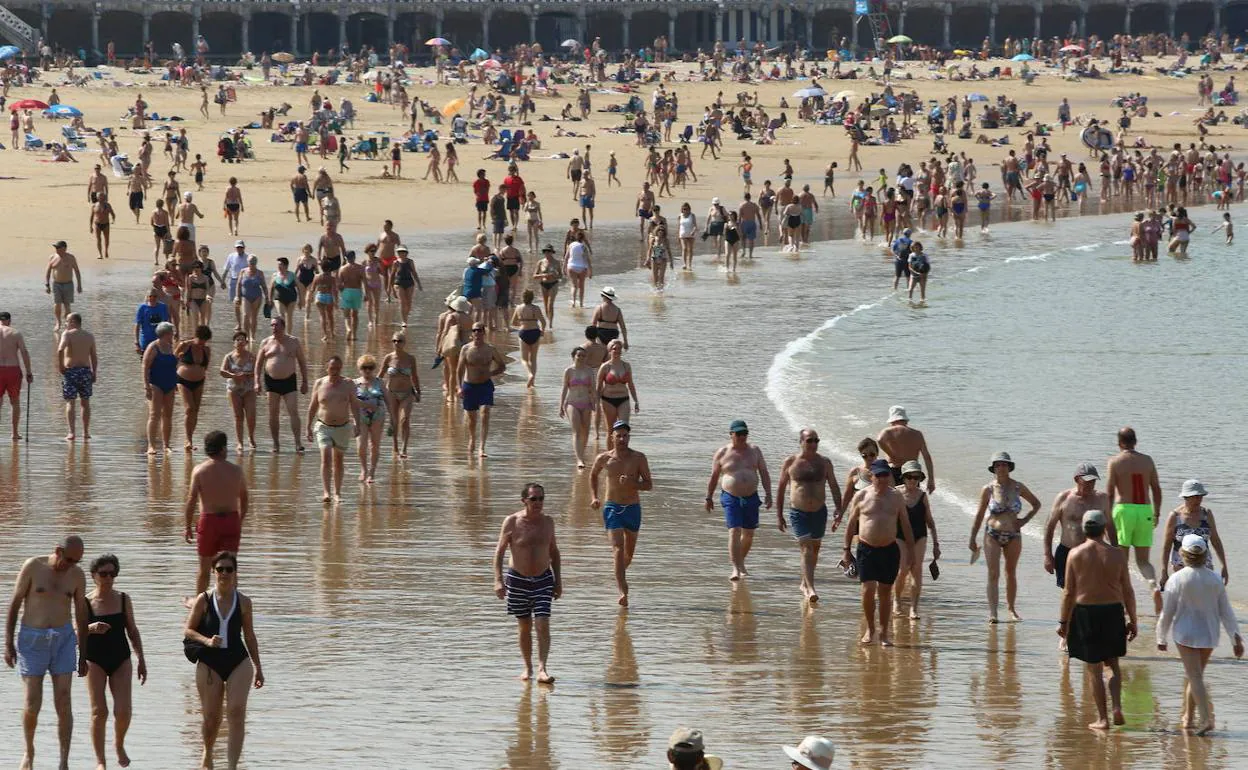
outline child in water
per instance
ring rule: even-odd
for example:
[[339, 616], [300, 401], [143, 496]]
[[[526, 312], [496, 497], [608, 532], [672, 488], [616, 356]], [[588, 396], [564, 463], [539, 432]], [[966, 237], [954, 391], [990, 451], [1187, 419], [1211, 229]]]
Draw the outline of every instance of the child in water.
[[1229, 212], [1223, 214], [1223, 222], [1213, 231], [1215, 232], [1224, 230], [1226, 234], [1225, 244], [1230, 246], [1233, 242], [1233, 224], [1231, 219], [1231, 215]]

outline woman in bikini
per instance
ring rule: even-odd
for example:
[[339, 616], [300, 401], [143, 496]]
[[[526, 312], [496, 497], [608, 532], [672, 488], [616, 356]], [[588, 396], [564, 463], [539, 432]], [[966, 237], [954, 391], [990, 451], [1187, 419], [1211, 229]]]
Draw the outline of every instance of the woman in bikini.
[[201, 309], [201, 324], [211, 325], [213, 305], [218, 284], [224, 287], [225, 281], [217, 269], [215, 262], [210, 256], [210, 248], [205, 245], [197, 245], [197, 261], [202, 265], [203, 273], [209, 278], [208, 289], [208, 296]]
[[154, 242], [154, 248], [153, 252], [154, 264], [159, 265], [161, 256], [170, 233], [170, 217], [169, 212], [166, 208], [163, 200], [158, 199], [155, 203], [155, 208], [149, 220], [153, 232]]
[[934, 520], [931, 511], [930, 498], [920, 485], [926, 477], [919, 462], [912, 460], [904, 463], [901, 469], [903, 484], [896, 488], [902, 495], [913, 536], [913, 544], [908, 548], [903, 544], [899, 571], [894, 587], [894, 615], [900, 615], [900, 603], [906, 591], [906, 580], [910, 579], [909, 595], [911, 606], [908, 619], [919, 620], [918, 609], [922, 586], [922, 570], [926, 554], [927, 537], [930, 532], [933, 544], [933, 563], [940, 558], [940, 549]]
[[319, 264], [320, 273], [315, 277], [311, 289], [318, 312], [322, 328], [322, 341], [327, 341], [335, 336], [335, 308], [337, 304], [337, 295], [338, 291], [336, 277], [332, 271], [332, 264], [326, 259]]
[[[632, 410], [639, 412], [640, 408], [630, 363], [622, 359], [623, 345], [622, 340], [614, 339], [607, 346], [608, 358], [599, 368], [595, 383], [595, 390], [599, 395], [605, 423], [609, 427], [618, 420], [629, 421], [631, 396]], [[607, 447], [609, 451], [613, 445], [612, 435], [608, 432]]]
[[667, 270], [674, 267], [673, 255], [667, 251], [666, 226], [660, 225], [651, 233], [645, 265], [650, 268], [652, 276], [652, 282], [656, 290], [661, 291], [665, 288], [665, 278]]
[[441, 158], [441, 154], [436, 144], [430, 144], [429, 159], [426, 173], [421, 180], [428, 180], [430, 174], [432, 174], [435, 182], [443, 182], [440, 168]]
[[195, 598], [184, 628], [184, 638], [196, 646], [196, 684], [203, 714], [203, 764], [209, 766], [223, 714], [228, 721], [227, 765], [236, 767], [241, 756], [246, 728], [246, 706], [250, 690], [262, 688], [265, 681], [259, 658], [258, 644], [253, 624], [254, 610], [252, 600], [237, 590], [238, 562], [234, 552], [222, 551], [213, 556], [211, 565], [215, 574], [215, 586]]
[[365, 246], [366, 259], [364, 266], [365, 281], [364, 279], [366, 313], [369, 328], [379, 328], [380, 305], [382, 300], [382, 292], [384, 285], [384, 271], [380, 260], [377, 254], [378, 248], [376, 243], [370, 243]]
[[439, 317], [434, 344], [434, 348], [442, 359], [443, 389], [445, 403], [453, 403], [459, 392], [458, 384], [455, 379], [458, 367], [460, 351], [467, 342], [471, 325], [471, 305], [468, 300], [457, 293], [453, 293], [447, 297], [446, 308]]
[[526, 289], [522, 296], [522, 303], [515, 308], [509, 324], [513, 327], [519, 327], [518, 332], [522, 361], [529, 375], [526, 387], [534, 387], [537, 368], [538, 344], [546, 325], [546, 320], [542, 310], [533, 304], [534, 294], [532, 290]]
[[542, 257], [537, 263], [532, 278], [540, 284], [546, 317], [549, 326], [553, 329], [553, 318], [555, 303], [561, 277], [561, 272], [559, 263], [555, 256], [555, 249], [548, 243], [542, 250]]
[[295, 273], [289, 270], [289, 260], [285, 257], [278, 257], [277, 262], [277, 269], [272, 276], [269, 295], [285, 322], [287, 328], [293, 328], [293, 322], [294, 312], [298, 302], [298, 292]]
[[449, 142], [446, 144], [445, 157], [445, 166], [446, 170], [445, 181], [449, 183], [459, 181], [455, 168], [458, 163], [458, 157], [454, 142]]
[[256, 396], [254, 388], [255, 377], [254, 372], [256, 359], [249, 347], [249, 339], [246, 333], [240, 330], [233, 334], [233, 350], [225, 355], [219, 370], [219, 375], [227, 380], [227, 392], [233, 413], [236, 432], [236, 451], [240, 453], [244, 451], [244, 422], [246, 425], [246, 433], [251, 451], [255, 452]]
[[357, 365], [361, 376], [355, 380], [356, 397], [360, 404], [359, 458], [361, 465], [360, 482], [373, 484], [384, 424], [388, 414], [393, 414], [393, 407], [390, 393], [377, 376], [377, 360], [371, 355], [365, 355], [358, 358]]
[[949, 218], [949, 195], [947, 187], [941, 187], [936, 191], [933, 201], [933, 209], [936, 220], [936, 233], [938, 237], [947, 237]]
[[184, 406], [185, 450], [189, 452], [195, 449], [193, 442], [201, 403], [204, 393], [203, 387], [211, 354], [207, 343], [211, 340], [212, 334], [210, 327], [200, 325], [196, 329], [194, 338], [180, 342], [174, 352], [177, 359], [176, 378]]
[[[397, 332], [392, 338], [392, 351], [386, 355], [381, 364], [381, 372], [385, 379], [385, 385], [390, 398], [391, 430], [395, 454], [402, 459], [406, 459], [410, 435], [410, 416], [413, 405], [420, 400], [421, 391], [415, 358], [405, 350], [405, 336]], [[402, 435], [402, 451], [399, 447], [400, 431]]]
[[527, 200], [523, 206], [526, 216], [526, 223], [528, 238], [528, 248], [530, 253], [536, 253], [538, 247], [541, 234], [544, 228], [541, 205], [537, 200], [537, 194], [530, 190], [527, 194]]
[[175, 333], [180, 327], [182, 311], [182, 293], [185, 282], [175, 259], [170, 259], [165, 264], [164, 269], [156, 271], [153, 275], [152, 283], [153, 287], [160, 291], [168, 308], [170, 320], [175, 325]]
[[313, 302], [308, 299], [311, 289], [319, 268], [318, 264], [313, 254], [313, 247], [309, 244], [305, 244], [302, 248], [301, 256], [296, 264], [296, 286], [298, 293], [298, 307], [305, 309], [305, 323], [309, 318]]
[[990, 190], [989, 183], [985, 182], [981, 184], [981, 188], [976, 194], [977, 202], [977, 206], [980, 213], [981, 233], [987, 233], [989, 224], [991, 205], [991, 201], [995, 198], [995, 194]]
[[[989, 610], [989, 623], [998, 623], [998, 600], [1001, 556], [1005, 556], [1007, 606], [1013, 621], [1021, 621], [1015, 605], [1017, 593], [1017, 565], [1022, 552], [1021, 529], [1038, 513], [1041, 503], [1026, 486], [1009, 476], [1016, 466], [1007, 453], [999, 451], [991, 460], [988, 471], [995, 476], [993, 483], [983, 487], [969, 543], [973, 561], [977, 557], [980, 549], [978, 542], [979, 527], [987, 515], [983, 548], [988, 568], [987, 595]], [[1023, 500], [1031, 506], [1030, 512], [1020, 518]]]
[[898, 205], [894, 188], [887, 188], [885, 191], [885, 197], [882, 207], [882, 219], [883, 239], [885, 244], [891, 244], [895, 236]]
[[105, 767], [105, 739], [109, 710], [105, 691], [112, 691], [115, 720], [115, 749], [119, 762], [124, 768], [130, 761], [124, 745], [132, 714], [132, 683], [134, 671], [131, 660], [131, 646], [137, 656], [137, 676], [141, 685], [146, 683], [147, 673], [141, 638], [135, 621], [132, 603], [127, 594], [113, 590], [119, 571], [119, 560], [113, 554], [106, 554], [94, 559], [90, 566], [91, 577], [96, 587], [87, 597], [87, 636], [83, 644], [83, 656], [88, 663], [87, 680], [91, 704], [91, 736], [98, 766]]
[[191, 273], [187, 277], [185, 282], [184, 295], [186, 299], [189, 325], [193, 328], [201, 325], [207, 325], [208, 319], [204, 311], [209, 299], [209, 292], [212, 281], [204, 272], [204, 264], [197, 260], [192, 265]]
[[573, 448], [578, 470], [586, 467], [585, 457], [590, 425], [593, 419], [597, 399], [595, 389], [595, 372], [587, 365], [587, 351], [579, 346], [572, 351], [573, 364], [565, 369], [560, 399], [559, 416], [570, 420], [573, 433]]

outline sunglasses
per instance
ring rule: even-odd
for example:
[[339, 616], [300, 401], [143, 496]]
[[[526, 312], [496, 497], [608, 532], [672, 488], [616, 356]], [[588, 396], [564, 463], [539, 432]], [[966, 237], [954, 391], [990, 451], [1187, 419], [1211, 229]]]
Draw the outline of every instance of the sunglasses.
[[537, 502], [541, 502], [545, 500], [544, 496], [530, 496], [526, 498], [528, 501]]
[[732, 435], [743, 436], [748, 436], [750, 432], [746, 431], [737, 431], [732, 434]]
[[373, 365], [364, 365], [359, 368], [363, 371], [370, 371], [375, 369], [376, 367]]
[[820, 443], [820, 438], [806, 438], [803, 443], [812, 444], [816, 444]]
[[219, 566], [213, 568], [217, 574], [233, 574], [236, 569], [234, 566]]
[[887, 477], [891, 477], [891, 471], [882, 471], [884, 472], [879, 472], [872, 474], [875, 478]]
[[103, 578], [114, 578], [117, 576], [117, 572], [113, 571], [106, 571], [102, 570], [95, 573], [98, 577]]

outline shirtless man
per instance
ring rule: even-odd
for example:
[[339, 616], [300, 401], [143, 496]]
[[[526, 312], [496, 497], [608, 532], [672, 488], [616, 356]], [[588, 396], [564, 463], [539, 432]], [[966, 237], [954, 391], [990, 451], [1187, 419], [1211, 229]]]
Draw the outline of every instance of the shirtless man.
[[477, 449], [477, 437], [478, 411], [481, 411], [481, 430], [480, 457], [486, 457], [486, 442], [488, 438], [490, 411], [494, 403], [494, 385], [493, 378], [505, 372], [506, 360], [500, 351], [486, 342], [486, 327], [482, 321], [473, 323], [470, 341], [461, 348], [456, 377], [460, 383], [461, 403], [467, 417], [469, 436], [469, 456]]
[[878, 598], [879, 639], [882, 646], [892, 647], [890, 628], [892, 612], [892, 587], [899, 572], [901, 549], [897, 542], [897, 533], [901, 532], [907, 551], [913, 546], [914, 539], [903, 495], [892, 485], [892, 472], [887, 461], [878, 458], [870, 464], [871, 486], [856, 494], [850, 504], [850, 515], [844, 538], [843, 561], [848, 562], [854, 535], [858, 536], [857, 550], [853, 557], [861, 584], [862, 608], [868, 629], [860, 641], [863, 646], [875, 643], [876, 627], [873, 616]]
[[[831, 491], [834, 504], [834, 517], [832, 531], [835, 532], [843, 516], [843, 502], [831, 460], [818, 453], [819, 437], [814, 429], [806, 428], [799, 433], [800, 451], [786, 458], [783, 464], [777, 488], [776, 511], [779, 530], [784, 533], [790, 525], [799, 545], [802, 574], [801, 590], [805, 599], [813, 604], [819, 599], [814, 587], [814, 575], [823, 538], [827, 524], [826, 488]], [[793, 493], [786, 526], [785, 510], [785, 494], [791, 482]]]
[[67, 329], [62, 335], [57, 351], [57, 366], [62, 378], [62, 394], [65, 401], [65, 417], [68, 428], [67, 441], [75, 441], [76, 402], [81, 400], [83, 434], [84, 440], [90, 440], [90, 400], [98, 372], [98, 359], [94, 336], [82, 329], [82, 316], [77, 312], [67, 315]]
[[[539, 684], [550, 684], [556, 680], [547, 672], [547, 660], [550, 647], [550, 619], [552, 602], [562, 595], [562, 575], [560, 554], [556, 540], [554, 519], [543, 512], [545, 491], [541, 484], [531, 483], [522, 492], [524, 508], [508, 516], [503, 523], [494, 556], [494, 592], [498, 598], [506, 600], [508, 613], [517, 619], [519, 645], [524, 664], [520, 680], [529, 681], [532, 677], [532, 629], [536, 626], [538, 637], [538, 666], [536, 679]], [[510, 549], [509, 565], [504, 574], [503, 559]]]
[[902, 485], [901, 467], [905, 462], [918, 459], [921, 454], [927, 477], [927, 493], [932, 493], [936, 489], [934, 466], [922, 432], [909, 427], [907, 414], [904, 406], [890, 406], [888, 421], [890, 425], [882, 430], [877, 438], [877, 442], [892, 469], [894, 486]]
[[382, 231], [378, 236], [377, 245], [377, 255], [382, 265], [383, 281], [383, 286], [388, 301], [392, 301], [395, 295], [395, 290], [391, 272], [393, 264], [397, 258], [396, 248], [401, 244], [401, 239], [398, 233], [394, 231], [392, 221], [387, 219], [383, 222]]
[[588, 229], [593, 229], [594, 211], [596, 203], [596, 183], [590, 170], [587, 167], [581, 182], [580, 193], [580, 203], [582, 214], [582, 218]]
[[301, 166], [305, 166], [309, 164], [307, 153], [308, 145], [310, 136], [310, 132], [304, 122], [300, 121], [297, 126], [293, 139], [295, 144], [296, 160]]
[[636, 202], [636, 210], [640, 221], [639, 231], [643, 244], [647, 241], [647, 226], [653, 214], [655, 200], [655, 196], [648, 181], [643, 183], [642, 191], [638, 194]]
[[341, 502], [341, 490], [344, 473], [344, 458], [352, 437], [359, 437], [360, 403], [356, 397], [355, 382], [341, 376], [342, 368], [342, 358], [334, 354], [327, 360], [327, 376], [318, 379], [313, 386], [307, 414], [307, 439], [315, 442], [320, 450], [323, 491], [322, 502], [330, 502], [331, 462], [333, 481], [333, 500]]
[[1162, 502], [1162, 490], [1152, 457], [1135, 451], [1137, 439], [1134, 428], [1124, 427], [1117, 434], [1119, 453], [1108, 460], [1107, 467], [1107, 503], [1117, 535], [1117, 544], [1126, 551], [1135, 546], [1136, 565], [1152, 592], [1156, 612], [1160, 615], [1162, 598], [1150, 556], [1155, 527], [1159, 524]]
[[359, 318], [359, 310], [363, 307], [365, 272], [364, 266], [356, 263], [356, 256], [354, 251], [348, 251], [344, 254], [347, 263], [338, 273], [339, 304], [343, 312], [347, 339], [354, 340]]
[[107, 176], [103, 174], [101, 165], [95, 164], [92, 175], [88, 177], [87, 190], [87, 199], [90, 204], [94, 204], [101, 194], [107, 195], [109, 183]]
[[[241, 528], [248, 514], [249, 498], [246, 476], [240, 467], [227, 459], [228, 436], [223, 432], [214, 430], [204, 436], [204, 447], [208, 459], [198, 464], [191, 473], [190, 484], [184, 511], [185, 517], [184, 539], [187, 544], [195, 542], [198, 558], [198, 567], [195, 593], [183, 601], [189, 606], [207, 589], [212, 557], [220, 551], [238, 552], [241, 544]], [[200, 511], [198, 522], [193, 525], [196, 508]]]
[[297, 167], [297, 172], [292, 178], [289, 185], [292, 193], [296, 218], [297, 222], [302, 221], [299, 212], [301, 206], [306, 220], [310, 222], [309, 200], [310, 196], [310, 185], [306, 173], [306, 167], [301, 165]]
[[75, 294], [75, 282], [79, 293], [83, 292], [81, 273], [75, 256], [67, 251], [67, 244], [63, 239], [53, 244], [55, 251], [49, 258], [48, 265], [45, 271], [45, 293], [50, 294], [54, 300], [55, 331], [59, 331], [62, 324], [62, 317], [70, 313]]
[[317, 263], [323, 263], [328, 260], [331, 269], [327, 272], [335, 273], [340, 269], [346, 249], [345, 241], [342, 236], [337, 230], [337, 224], [331, 220], [325, 224], [325, 233], [319, 238], [316, 254]]
[[129, 207], [135, 216], [135, 221], [136, 225], [140, 223], [140, 218], [145, 197], [145, 192], [149, 184], [140, 169], [136, 168], [127, 183], [127, 188]]
[[19, 430], [21, 411], [20, 395], [22, 386], [24, 365], [26, 383], [34, 382], [29, 353], [21, 333], [11, 327], [11, 314], [7, 311], [0, 311], [0, 410], [3, 405], [3, 397], [7, 393], [12, 412], [11, 421], [11, 440], [18, 441], [22, 439]]
[[[771, 510], [772, 504], [770, 476], [761, 450], [748, 442], [748, 427], [745, 420], [733, 420], [730, 426], [730, 442], [715, 453], [712, 462], [712, 472], [708, 483], [705, 504], [708, 513], [714, 510], [714, 490], [717, 485], [721, 486], [720, 499], [729, 533], [729, 554], [732, 565], [731, 582], [749, 574], [745, 566], [745, 560], [749, 553], [759, 521], [760, 504]], [[759, 493], [760, 478], [766, 502], [760, 503]]]
[[188, 228], [192, 241], [196, 241], [196, 233], [195, 218], [204, 218], [204, 215], [193, 201], [193, 195], [190, 191], [183, 194], [183, 203], [177, 207], [175, 214], [178, 221], [174, 231], [176, 233], [177, 228], [184, 226]]
[[[84, 545], [82, 539], [71, 534], [58, 544], [51, 555], [27, 559], [19, 572], [13, 597], [8, 610], [5, 629], [5, 663], [10, 669], [16, 665], [23, 679], [25, 694], [23, 718], [25, 753], [20, 767], [25, 770], [33, 767], [35, 752], [34, 736], [43, 699], [44, 674], [51, 674], [60, 748], [60, 769], [67, 770], [73, 726], [71, 699], [73, 674], [83, 677], [88, 673], [84, 647], [77, 647], [76, 638], [87, 639], [88, 612], [85, 596], [85, 576], [78, 564], [83, 557]], [[17, 627], [19, 611], [21, 615], [21, 628]]]
[[573, 155], [567, 167], [567, 178], [571, 180], [573, 201], [577, 201], [584, 167], [584, 162], [579, 150], [573, 150]]
[[[1089, 510], [1105, 511], [1108, 505], [1108, 499], [1106, 493], [1095, 490], [1100, 475], [1092, 463], [1082, 463], [1076, 469], [1074, 477], [1075, 487], [1061, 492], [1056, 497], [1044, 533], [1045, 556], [1043, 565], [1047, 573], [1056, 575], [1056, 583], [1059, 588], [1064, 588], [1065, 568], [1070, 551], [1085, 541], [1082, 525], [1083, 515]], [[1112, 521], [1108, 526], [1109, 542], [1116, 543], [1116, 533]], [[1060, 541], [1055, 551], [1053, 547], [1053, 537], [1059, 526], [1061, 530]]]
[[1127, 653], [1127, 643], [1137, 635], [1135, 595], [1131, 586], [1126, 553], [1103, 540], [1107, 519], [1102, 511], [1093, 509], [1084, 513], [1081, 524], [1086, 541], [1071, 550], [1066, 564], [1065, 591], [1059, 615], [1058, 636], [1065, 639], [1070, 657], [1084, 661], [1091, 678], [1099, 720], [1088, 725], [1093, 730], [1108, 730], [1110, 725], [1103, 671], [1107, 664], [1111, 671], [1108, 685], [1114, 724], [1121, 725], [1125, 722], [1121, 706], [1121, 681], [1119, 658]]
[[[613, 444], [611, 449], [598, 455], [593, 464], [590, 477], [592, 509], [602, 508], [605, 527], [613, 550], [613, 568], [619, 594], [618, 604], [626, 608], [629, 602], [626, 572], [634, 557], [641, 520], [640, 492], [652, 490], [653, 482], [646, 455], [629, 448], [631, 430], [629, 424], [618, 420], [612, 427]], [[599, 476], [606, 471], [606, 501], [604, 506], [599, 495]]]
[[804, 185], [802, 191], [796, 200], [801, 208], [801, 242], [809, 245], [811, 229], [814, 219], [814, 214], [818, 212], [818, 202], [814, 194], [810, 192], [810, 185]]
[[761, 208], [751, 199], [751, 193], [744, 193], [744, 199], [738, 208], [738, 219], [743, 248], [746, 259], [752, 259], [754, 248], [758, 233], [761, 216]]
[[98, 259], [105, 259], [109, 257], [110, 235], [109, 231], [110, 225], [116, 221], [116, 212], [108, 201], [107, 193], [100, 193], [97, 198], [96, 202], [92, 204], [89, 216], [89, 233], [94, 233], [97, 247]]
[[262, 342], [258, 350], [255, 366], [255, 390], [258, 395], [267, 391], [269, 395], [269, 423], [274, 453], [280, 452], [279, 429], [279, 409], [284, 402], [290, 420], [296, 445], [296, 451], [301, 453], [305, 450], [301, 442], [300, 419], [298, 412], [298, 393], [306, 394], [308, 390], [308, 371], [303, 349], [299, 339], [287, 334], [284, 319], [279, 316], [272, 319], [270, 324], [273, 334]]

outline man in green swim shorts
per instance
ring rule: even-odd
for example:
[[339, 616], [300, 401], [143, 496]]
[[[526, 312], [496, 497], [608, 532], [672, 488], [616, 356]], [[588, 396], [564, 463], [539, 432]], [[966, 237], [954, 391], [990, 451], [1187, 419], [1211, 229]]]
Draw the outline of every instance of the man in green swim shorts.
[[1108, 460], [1107, 468], [1107, 487], [1108, 501], [1118, 538], [1118, 545], [1125, 550], [1135, 547], [1136, 565], [1153, 593], [1154, 604], [1157, 612], [1161, 612], [1161, 594], [1156, 582], [1156, 574], [1150, 560], [1150, 549], [1153, 542], [1154, 530], [1160, 519], [1162, 491], [1155, 465], [1150, 456], [1135, 451], [1137, 437], [1132, 427], [1124, 427], [1118, 433], [1119, 453]]

